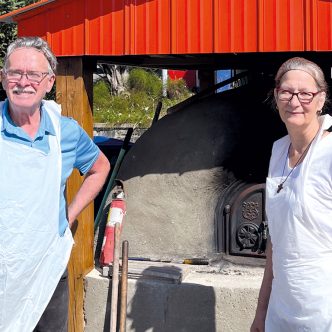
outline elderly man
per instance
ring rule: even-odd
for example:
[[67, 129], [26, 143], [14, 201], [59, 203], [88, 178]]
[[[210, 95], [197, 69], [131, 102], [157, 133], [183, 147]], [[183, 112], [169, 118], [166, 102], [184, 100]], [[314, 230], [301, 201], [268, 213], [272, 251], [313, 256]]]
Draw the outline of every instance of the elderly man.
[[[66, 269], [73, 242], [70, 227], [80, 213], [95, 197], [102, 188], [110, 168], [108, 160], [99, 150], [80, 126], [72, 119], [61, 116], [61, 108], [56, 102], [43, 100], [45, 94], [51, 90], [54, 84], [57, 61], [46, 42], [37, 37], [24, 37], [16, 40], [8, 48], [1, 74], [2, 83], [7, 95], [7, 100], [1, 103], [0, 129], [0, 281], [0, 332], [47, 331], [67, 331], [68, 291]], [[70, 206], [66, 207], [65, 196], [65, 184], [74, 167], [86, 176]]]

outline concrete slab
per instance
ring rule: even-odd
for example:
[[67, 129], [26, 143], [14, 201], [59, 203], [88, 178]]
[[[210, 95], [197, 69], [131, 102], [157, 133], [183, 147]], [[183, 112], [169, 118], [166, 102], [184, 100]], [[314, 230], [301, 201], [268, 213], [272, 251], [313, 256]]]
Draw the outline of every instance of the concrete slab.
[[[263, 267], [240, 267], [230, 264], [221, 266], [185, 266], [186, 272], [181, 284], [174, 284], [160, 280], [141, 278], [128, 280], [127, 322], [125, 331], [146, 332], [230, 332], [249, 331], [250, 325], [253, 319], [263, 272]], [[84, 306], [85, 312], [85, 332], [100, 332], [109, 331], [109, 321], [110, 313], [108, 304], [111, 297], [111, 280], [101, 276], [100, 272], [96, 269], [87, 275], [85, 282], [86, 293]], [[181, 270], [181, 264], [177, 267]]]

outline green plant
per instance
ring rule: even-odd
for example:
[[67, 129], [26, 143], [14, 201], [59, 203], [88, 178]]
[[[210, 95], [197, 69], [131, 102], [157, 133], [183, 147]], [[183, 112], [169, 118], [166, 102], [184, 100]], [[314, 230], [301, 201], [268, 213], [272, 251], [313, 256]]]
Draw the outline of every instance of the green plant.
[[150, 127], [158, 102], [162, 99], [163, 106], [160, 114], [160, 118], [165, 115], [169, 107], [189, 97], [191, 93], [186, 87], [184, 81], [169, 81], [167, 85], [171, 85], [171, 90], [177, 92], [173, 94], [172, 99], [166, 97], [164, 98], [161, 97], [162, 89], [162, 84], [160, 78], [154, 73], [141, 69], [134, 69], [130, 71], [128, 82], [128, 91], [119, 95], [111, 95], [107, 85], [104, 80], [100, 80], [94, 84], [94, 122], [108, 123], [113, 126], [128, 124], [132, 126]]
[[175, 80], [171, 80], [169, 79], [167, 83], [167, 95], [169, 99], [174, 100], [181, 98], [181, 96], [188, 97], [190, 96], [190, 92], [187, 87], [186, 84], [186, 82], [182, 79]]
[[136, 91], [141, 91], [146, 93], [150, 96], [154, 98], [161, 98], [162, 94], [162, 82], [160, 78], [154, 73], [143, 69], [138, 68], [134, 68], [129, 72], [128, 86], [129, 90]]

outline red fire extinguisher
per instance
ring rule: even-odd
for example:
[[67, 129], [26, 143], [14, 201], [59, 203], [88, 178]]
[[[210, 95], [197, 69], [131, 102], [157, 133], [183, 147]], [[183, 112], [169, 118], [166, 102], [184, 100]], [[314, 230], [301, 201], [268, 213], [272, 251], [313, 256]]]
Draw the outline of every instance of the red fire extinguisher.
[[123, 184], [120, 180], [116, 180], [116, 184], [117, 183], [112, 195], [112, 200], [110, 205], [110, 209], [108, 215], [103, 241], [100, 258], [100, 262], [101, 266], [106, 266], [113, 263], [114, 255], [114, 246], [115, 226], [118, 222], [120, 225], [120, 231], [122, 228], [122, 224], [124, 216], [126, 213], [125, 194], [123, 188]]

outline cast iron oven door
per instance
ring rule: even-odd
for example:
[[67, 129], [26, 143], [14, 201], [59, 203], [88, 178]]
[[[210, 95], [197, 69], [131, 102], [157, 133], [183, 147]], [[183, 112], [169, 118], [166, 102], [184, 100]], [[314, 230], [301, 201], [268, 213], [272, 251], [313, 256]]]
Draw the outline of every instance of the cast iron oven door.
[[240, 192], [239, 193], [230, 204], [225, 204], [225, 234], [226, 254], [261, 257], [265, 257], [264, 253], [267, 239], [267, 226], [265, 210], [265, 184], [256, 184], [248, 187]]

